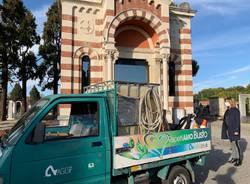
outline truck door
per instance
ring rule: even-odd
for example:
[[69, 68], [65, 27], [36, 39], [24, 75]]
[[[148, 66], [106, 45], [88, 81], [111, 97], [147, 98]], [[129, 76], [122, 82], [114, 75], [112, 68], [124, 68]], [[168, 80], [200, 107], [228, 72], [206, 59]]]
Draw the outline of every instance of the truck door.
[[[73, 98], [58, 100], [49, 106], [49, 107], [33, 124], [45, 123], [45, 133], [44, 142], [40, 144], [33, 144], [30, 142], [32, 131], [20, 142], [16, 146], [13, 154], [12, 167], [11, 183], [85, 183], [83, 184], [92, 183], [103, 183], [105, 180], [105, 172], [106, 174], [105, 162], [106, 155], [104, 123], [105, 123], [104, 106], [103, 99], [95, 99]], [[31, 128], [34, 131], [35, 126]]]

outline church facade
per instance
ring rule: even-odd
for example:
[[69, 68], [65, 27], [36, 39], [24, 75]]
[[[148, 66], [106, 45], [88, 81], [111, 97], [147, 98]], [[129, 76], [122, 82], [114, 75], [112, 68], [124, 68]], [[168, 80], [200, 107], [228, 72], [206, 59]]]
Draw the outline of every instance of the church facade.
[[185, 109], [186, 113], [193, 113], [192, 62], [191, 35], [191, 18], [195, 16], [195, 12], [188, 3], [175, 4], [172, 0], [60, 0], [60, 4], [62, 12], [61, 67], [61, 94], [82, 93], [84, 86], [111, 80], [122, 80], [136, 82], [153, 83], [160, 84], [162, 93], [164, 97], [164, 108], [172, 111], [172, 109]]

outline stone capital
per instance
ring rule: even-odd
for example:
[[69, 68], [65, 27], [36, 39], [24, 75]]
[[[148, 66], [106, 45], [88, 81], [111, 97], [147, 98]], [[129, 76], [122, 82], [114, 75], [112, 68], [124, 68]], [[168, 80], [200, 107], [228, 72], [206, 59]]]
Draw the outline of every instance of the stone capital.
[[170, 54], [161, 54], [161, 58], [163, 62], [165, 62], [169, 63], [170, 59]]
[[167, 58], [167, 55], [171, 55], [170, 54], [170, 47], [161, 47], [159, 51], [161, 56], [162, 56], [166, 55]]
[[118, 59], [119, 53], [117, 50], [118, 49], [104, 49], [104, 55], [106, 59], [109, 59], [114, 60]]

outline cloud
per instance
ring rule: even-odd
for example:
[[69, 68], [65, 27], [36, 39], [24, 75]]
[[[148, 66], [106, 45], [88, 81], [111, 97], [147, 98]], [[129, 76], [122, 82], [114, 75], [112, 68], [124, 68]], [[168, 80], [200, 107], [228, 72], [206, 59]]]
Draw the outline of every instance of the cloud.
[[222, 32], [219, 34], [207, 35], [198, 39], [193, 41], [193, 52], [199, 53], [199, 52], [226, 48], [233, 47], [245, 44], [249, 44], [250, 42], [250, 27], [243, 27], [239, 28], [231, 30], [226, 30]]
[[[37, 32], [41, 37], [42, 35], [42, 34], [45, 21], [46, 23], [47, 18], [46, 14], [50, 6], [50, 4], [48, 4], [43, 6], [39, 9], [36, 9], [32, 11], [34, 16], [36, 19], [37, 28]], [[38, 55], [39, 48], [39, 44], [35, 45], [30, 49], [36, 54], [34, 55]], [[39, 42], [41, 43], [44, 41], [42, 40]]]
[[[211, 88], [215, 87], [219, 87], [223, 86], [224, 87], [228, 87], [232, 85], [241, 85], [239, 84], [245, 81], [239, 81], [240, 74], [242, 74], [250, 71], [250, 65], [247, 65], [245, 66], [231, 70], [232, 71], [227, 71], [223, 73], [215, 75], [212, 75], [209, 80], [206, 80], [195, 82], [193, 88], [194, 88], [194, 92], [196, 93], [203, 89]], [[244, 82], [243, 86], [246, 86]]]
[[203, 89], [211, 88], [212, 86], [215, 87], [213, 86], [218, 86], [224, 83], [226, 81], [224, 80], [212, 79], [208, 79], [210, 80], [207, 80], [199, 82], [194, 82], [194, 87], [193, 85], [194, 91], [195, 92], [197, 92]]
[[[198, 9], [199, 10], [206, 10], [205, 12], [209, 14], [232, 15], [236, 15], [235, 14], [241, 13], [244, 11], [249, 10], [250, 7], [249, 0], [187, 0], [191, 5], [193, 7]], [[177, 0], [174, 2], [178, 3], [182, 2], [182, 0]]]
[[221, 74], [216, 75], [216, 77], [230, 76], [243, 73], [243, 72], [247, 72], [250, 71], [250, 65], [246, 65], [246, 66], [239, 68], [235, 69], [231, 71], [226, 72]]
[[38, 34], [42, 34], [44, 23], [46, 20], [47, 19], [46, 14], [50, 6], [50, 4], [46, 4], [48, 5], [43, 5], [40, 9], [36, 9], [32, 11], [35, 18], [36, 18], [37, 30]]
[[[232, 81], [235, 81], [239, 78], [236, 76], [232, 76], [225, 79], [225, 78], [214, 77], [213, 79], [211, 79], [198, 82], [194, 82], [194, 84], [193, 89], [195, 93], [197, 93], [202, 90], [205, 89], [217, 87], [222, 87], [223, 84], [223, 87], [229, 87], [232, 83]], [[227, 84], [229, 85], [224, 85]]]
[[[241, 56], [247, 53], [248, 53], [250, 52], [246, 50], [248, 49], [243, 50], [239, 49], [237, 50], [233, 49], [233, 52], [228, 51], [226, 52], [211, 52], [211, 50], [197, 52], [193, 53], [193, 56], [196, 58], [202, 59], [204, 63], [205, 61], [206, 63], [206, 61], [210, 63], [213, 62], [217, 62], [218, 57], [222, 58], [227, 57], [229, 56], [228, 52], [230, 52], [230, 57], [240, 57], [238, 56], [243, 57]], [[203, 60], [204, 59], [206, 60]]]

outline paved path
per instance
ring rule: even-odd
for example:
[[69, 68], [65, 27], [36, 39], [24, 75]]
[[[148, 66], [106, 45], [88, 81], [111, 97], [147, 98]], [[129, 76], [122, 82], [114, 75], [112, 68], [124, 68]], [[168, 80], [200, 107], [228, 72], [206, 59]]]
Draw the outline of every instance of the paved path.
[[231, 164], [227, 162], [230, 156], [231, 151], [230, 149], [230, 145], [228, 141], [223, 141], [220, 139], [221, 131], [221, 127], [222, 121], [218, 121], [211, 123], [212, 133], [212, 141], [213, 149], [211, 153], [207, 158], [205, 167], [195, 167], [196, 179], [196, 184], [250, 184], [250, 145], [247, 144], [250, 143], [250, 124], [241, 124], [242, 136], [242, 140], [240, 143], [243, 153], [244, 159], [243, 164], [239, 167], [235, 167]]

